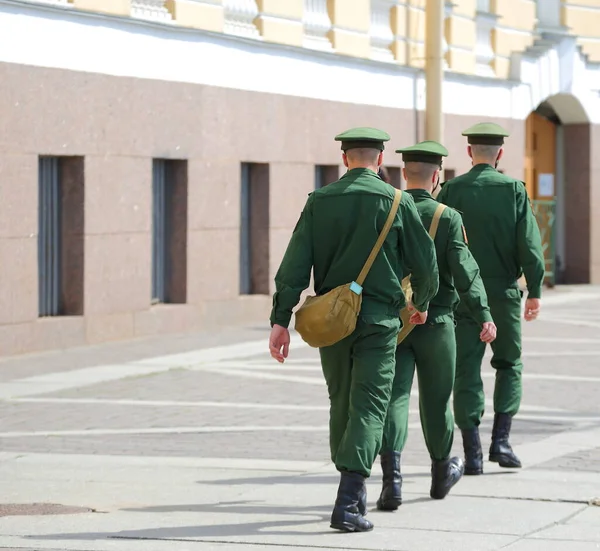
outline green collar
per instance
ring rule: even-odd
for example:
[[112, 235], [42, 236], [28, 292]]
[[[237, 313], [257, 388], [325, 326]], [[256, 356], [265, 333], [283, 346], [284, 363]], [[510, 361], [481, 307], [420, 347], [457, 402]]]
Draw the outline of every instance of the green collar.
[[413, 198], [414, 199], [433, 199], [433, 196], [427, 191], [423, 189], [408, 189], [406, 190]]
[[493, 166], [487, 163], [480, 163], [476, 165], [474, 165], [471, 169], [471, 171], [478, 171], [480, 172], [487, 169], [491, 169], [495, 171], [498, 171]]
[[378, 174], [370, 169], [361, 167], [359, 168], [355, 168], [347, 171], [344, 175], [345, 176], [367, 174], [373, 175], [378, 177]]

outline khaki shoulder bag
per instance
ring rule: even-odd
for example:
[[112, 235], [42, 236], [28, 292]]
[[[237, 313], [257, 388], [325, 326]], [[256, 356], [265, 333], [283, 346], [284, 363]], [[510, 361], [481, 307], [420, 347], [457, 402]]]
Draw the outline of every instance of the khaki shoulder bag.
[[[397, 344], [400, 344], [410, 333], [416, 326], [410, 323], [409, 320], [411, 316], [414, 312], [410, 312], [407, 306], [400, 311], [400, 316], [402, 323], [402, 328], [398, 336]], [[434, 214], [429, 230], [429, 234], [432, 239], [435, 239], [441, 216], [446, 207], [444, 204], [439, 204]], [[410, 282], [410, 274], [402, 280], [402, 288], [408, 304], [412, 299], [413, 294]]]
[[330, 346], [340, 341], [354, 332], [362, 302], [362, 286], [388, 234], [397, 213], [401, 197], [401, 190], [396, 190], [394, 199], [388, 217], [380, 234], [356, 281], [335, 288], [322, 296], [309, 296], [303, 304], [295, 314], [295, 328], [303, 340], [312, 347], [318, 348]]

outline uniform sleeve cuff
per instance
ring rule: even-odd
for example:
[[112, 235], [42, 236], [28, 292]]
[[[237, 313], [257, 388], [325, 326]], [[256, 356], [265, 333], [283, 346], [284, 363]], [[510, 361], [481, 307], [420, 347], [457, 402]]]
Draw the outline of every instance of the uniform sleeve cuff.
[[278, 317], [272, 316], [270, 321], [271, 327], [271, 329], [274, 325], [278, 325], [281, 326], [285, 328], [288, 328], [289, 324], [290, 324], [291, 316], [282, 316]]
[[424, 303], [426, 304], [419, 305], [413, 304], [416, 310], [422, 313], [427, 312], [429, 308], [429, 302]]
[[535, 286], [537, 287], [532, 288], [528, 288], [527, 298], [532, 299], [541, 299], [541, 287]]
[[481, 326], [485, 323], [493, 322], [493, 318], [489, 309], [482, 312], [478, 315], [478, 322]]

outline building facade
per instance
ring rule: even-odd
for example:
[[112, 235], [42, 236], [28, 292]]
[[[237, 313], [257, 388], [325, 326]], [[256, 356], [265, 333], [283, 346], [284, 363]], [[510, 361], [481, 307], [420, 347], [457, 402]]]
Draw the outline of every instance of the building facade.
[[[392, 150], [424, 138], [425, 0], [0, 0], [0, 255], [3, 267], [0, 283], [0, 349], [3, 355], [241, 323], [267, 324], [274, 275], [308, 192], [337, 178], [343, 168], [334, 135], [352, 126], [378, 126], [393, 135], [384, 157], [394, 184], [401, 187], [400, 159]], [[600, 150], [600, 0], [455, 0], [446, 4], [444, 41], [446, 70], [443, 88], [445, 143], [451, 153], [445, 164], [447, 177], [468, 170], [470, 165], [461, 131], [473, 123], [492, 119], [511, 131], [501, 169], [526, 182], [545, 236], [549, 281], [575, 283], [600, 282], [600, 157], [592, 153]]]

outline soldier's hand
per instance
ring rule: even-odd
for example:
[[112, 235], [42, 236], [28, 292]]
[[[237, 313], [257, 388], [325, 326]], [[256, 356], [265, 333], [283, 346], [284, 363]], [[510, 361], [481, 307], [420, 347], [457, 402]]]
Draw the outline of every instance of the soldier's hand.
[[410, 300], [407, 305], [408, 310], [413, 313], [409, 319], [409, 323], [416, 325], [420, 325], [425, 323], [427, 319], [427, 312], [418, 312]]
[[427, 310], [426, 312], [419, 312], [415, 310], [414, 312], [409, 319], [409, 322], [414, 325], [421, 325], [425, 323], [427, 319], [428, 314]]
[[480, 340], [483, 342], [488, 344], [492, 342], [496, 339], [497, 332], [497, 328], [494, 322], [484, 322], [482, 330], [480, 334]]
[[538, 316], [541, 308], [541, 303], [540, 299], [527, 299], [525, 304], [524, 317], [526, 321], [531, 321], [536, 320]]
[[288, 329], [282, 326], [275, 324], [272, 329], [269, 341], [269, 348], [272, 357], [280, 363], [284, 363], [285, 359], [288, 357], [290, 340], [290, 335]]

